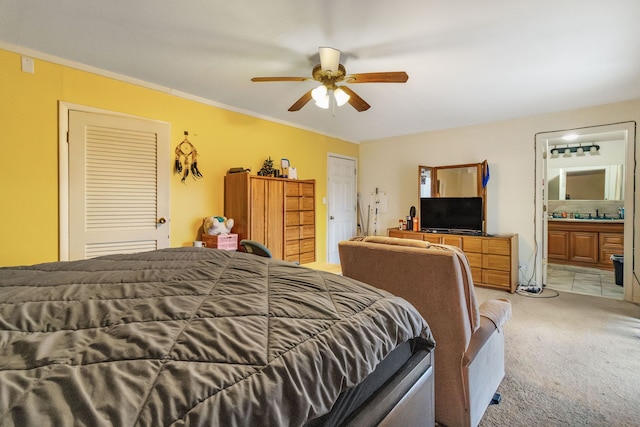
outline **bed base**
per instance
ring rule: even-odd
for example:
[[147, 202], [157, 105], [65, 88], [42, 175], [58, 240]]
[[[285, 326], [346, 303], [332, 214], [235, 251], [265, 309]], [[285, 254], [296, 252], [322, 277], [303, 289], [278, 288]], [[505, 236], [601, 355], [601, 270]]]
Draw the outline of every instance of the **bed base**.
[[434, 383], [432, 353], [426, 350], [420, 350], [414, 354], [400, 371], [388, 382], [375, 393], [371, 398], [346, 420], [343, 425], [348, 427], [395, 426], [411, 427], [416, 426], [435, 426], [434, 389]]

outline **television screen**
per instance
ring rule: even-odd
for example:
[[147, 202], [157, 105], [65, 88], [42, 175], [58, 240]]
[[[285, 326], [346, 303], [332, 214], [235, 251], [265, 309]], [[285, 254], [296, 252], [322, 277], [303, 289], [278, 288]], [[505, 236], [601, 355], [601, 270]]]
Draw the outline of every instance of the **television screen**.
[[434, 198], [421, 198], [420, 205], [420, 226], [423, 231], [463, 231], [482, 232], [483, 212], [482, 197], [436, 197]]

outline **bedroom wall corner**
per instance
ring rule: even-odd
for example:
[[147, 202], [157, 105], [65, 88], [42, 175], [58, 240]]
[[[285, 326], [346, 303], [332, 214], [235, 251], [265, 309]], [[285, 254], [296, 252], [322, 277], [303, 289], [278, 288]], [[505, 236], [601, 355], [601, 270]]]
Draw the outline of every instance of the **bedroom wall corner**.
[[327, 152], [339, 153], [358, 158], [358, 145], [327, 136], [234, 112], [183, 97], [173, 95], [167, 90], [149, 88], [35, 58], [35, 73], [22, 73], [20, 54], [0, 49], [0, 116], [5, 139], [3, 162], [4, 181], [0, 187], [0, 266], [22, 265], [59, 260], [58, 153], [58, 102], [62, 101], [113, 112], [169, 122], [171, 126], [171, 151], [184, 137], [184, 131], [189, 131], [189, 139], [199, 151], [198, 164], [205, 178], [195, 181], [189, 178], [186, 184], [181, 183], [178, 175], [171, 177], [171, 247], [188, 246], [197, 236], [203, 217], [224, 214], [224, 176], [229, 168], [242, 166], [257, 172], [266, 158], [271, 157], [277, 166], [283, 156], [299, 169], [299, 179], [316, 179], [316, 260], [326, 261], [326, 206], [321, 202], [327, 191]]

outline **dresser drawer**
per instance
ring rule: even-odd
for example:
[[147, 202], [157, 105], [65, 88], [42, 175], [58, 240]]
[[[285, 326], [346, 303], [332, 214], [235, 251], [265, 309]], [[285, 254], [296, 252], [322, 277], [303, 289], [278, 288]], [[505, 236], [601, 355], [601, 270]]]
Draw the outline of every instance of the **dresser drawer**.
[[442, 244], [458, 247], [458, 248], [462, 249], [463, 243], [462, 245], [462, 240], [463, 240], [461, 236], [443, 236], [442, 239]]
[[484, 269], [499, 270], [506, 271], [507, 273], [510, 271], [511, 263], [511, 259], [509, 256], [497, 255], [488, 255], [484, 254], [482, 257], [482, 266]]
[[466, 255], [469, 262], [470, 267], [475, 268], [473, 267], [482, 268], [483, 264], [483, 255], [479, 253], [465, 252], [465, 256]]
[[509, 288], [510, 281], [510, 273], [506, 271], [490, 270], [482, 270], [482, 278], [481, 283], [492, 285], [498, 285], [506, 287], [504, 288]]
[[308, 183], [301, 183], [299, 184], [300, 188], [300, 193], [298, 193], [302, 196], [309, 197], [313, 197], [314, 195], [314, 184]]
[[314, 225], [304, 225], [300, 226], [300, 237], [301, 239], [314, 238], [315, 236], [315, 229]]
[[474, 253], [482, 253], [482, 245], [483, 239], [481, 238], [469, 237], [465, 237], [463, 241], [463, 248], [462, 248], [465, 253], [473, 252]]
[[308, 252], [306, 253], [301, 253], [299, 259], [300, 264], [310, 263], [315, 261], [315, 252]]
[[302, 225], [310, 225], [314, 224], [315, 217], [315, 213], [312, 211], [302, 211], [300, 212], [299, 213], [299, 224]]
[[300, 225], [300, 212], [298, 211], [295, 211], [291, 212], [286, 212], [286, 225], [287, 227], [296, 225]]
[[287, 196], [286, 199], [286, 210], [289, 211], [295, 211], [299, 210], [299, 202], [300, 198], [299, 197], [295, 197]]
[[[419, 233], [403, 230], [396, 228], [392, 228], [394, 229], [389, 229], [388, 233], [389, 237], [398, 238], [410, 239], [415, 240], [427, 240], [424, 233]], [[433, 242], [436, 243], [438, 242]]]
[[492, 254], [505, 255], [509, 256], [511, 254], [511, 250], [510, 241], [506, 239], [484, 239], [482, 242], [483, 248], [482, 252], [486, 254]]
[[299, 240], [293, 240], [291, 241], [287, 241], [285, 245], [285, 257], [292, 256], [298, 256], [300, 247]]
[[470, 269], [473, 282], [476, 283], [481, 283], [482, 281], [482, 274], [483, 270], [481, 268], [477, 267], [471, 267]]
[[286, 255], [284, 258], [284, 260], [291, 262], [298, 263], [300, 263], [300, 256], [297, 254], [293, 255]]
[[298, 240], [300, 239], [300, 235], [301, 227], [299, 226], [287, 226], [285, 232], [285, 238], [287, 241], [292, 240]]
[[285, 182], [285, 195], [288, 196], [294, 196], [296, 197], [300, 195], [299, 184], [300, 183]]
[[299, 200], [299, 209], [302, 210], [313, 210], [314, 208], [314, 201], [313, 197], [300, 197]]
[[302, 239], [304, 240], [300, 240], [300, 253], [313, 252], [315, 252], [315, 239]]
[[[441, 239], [439, 236], [435, 235], [424, 234], [421, 239], [430, 243], [436, 244], [440, 244], [441, 243]], [[413, 238], [415, 237], [411, 237], [409, 238]]]

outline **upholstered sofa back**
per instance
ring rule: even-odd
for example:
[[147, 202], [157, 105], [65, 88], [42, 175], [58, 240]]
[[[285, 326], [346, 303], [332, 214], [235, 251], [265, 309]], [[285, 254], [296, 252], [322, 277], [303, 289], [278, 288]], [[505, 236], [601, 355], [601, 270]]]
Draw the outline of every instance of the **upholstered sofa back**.
[[[474, 331], [478, 329], [480, 323], [478, 307], [466, 257], [455, 247], [443, 245], [436, 245], [421, 241], [377, 236], [370, 236], [361, 241], [344, 241], [339, 244], [342, 271], [344, 275], [367, 283], [408, 299], [424, 315], [429, 315], [429, 323], [434, 331], [457, 337], [458, 341], [457, 350], [461, 354], [465, 352]], [[425, 287], [424, 284], [437, 283], [438, 286]]]
[[504, 339], [501, 328], [511, 314], [511, 306], [508, 300], [500, 299], [488, 300], [478, 306], [467, 258], [461, 250], [451, 246], [430, 244], [423, 241], [373, 236], [362, 239], [339, 242], [339, 249], [342, 271], [344, 275], [388, 291], [405, 299], [415, 306], [429, 324], [436, 342], [435, 361], [436, 420], [441, 424], [452, 426], [477, 426], [485, 410], [504, 375]]

